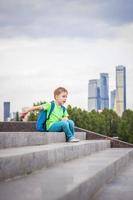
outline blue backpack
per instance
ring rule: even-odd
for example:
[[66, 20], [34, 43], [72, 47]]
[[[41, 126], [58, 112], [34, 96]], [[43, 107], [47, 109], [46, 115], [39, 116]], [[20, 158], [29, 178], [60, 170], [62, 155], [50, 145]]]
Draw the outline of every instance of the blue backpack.
[[[48, 117], [47, 114], [47, 110], [41, 110], [39, 113], [36, 123], [36, 130], [42, 132], [43, 132], [47, 131], [46, 126], [46, 122], [50, 117], [50, 116], [53, 111], [55, 106], [55, 102], [53, 100], [51, 103], [51, 107]], [[65, 107], [63, 106], [62, 105], [63, 113], [65, 112]]]

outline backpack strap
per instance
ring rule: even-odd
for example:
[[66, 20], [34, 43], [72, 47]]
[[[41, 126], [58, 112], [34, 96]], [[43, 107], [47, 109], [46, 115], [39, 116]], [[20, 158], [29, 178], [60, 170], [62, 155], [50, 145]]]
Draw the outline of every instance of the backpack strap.
[[64, 118], [64, 114], [66, 109], [63, 105], [61, 106], [63, 110], [63, 116]]
[[[48, 115], [47, 120], [49, 119], [51, 114], [52, 114], [53, 111], [55, 106], [55, 102], [53, 101], [51, 101], [51, 106], [50, 111]], [[63, 115], [66, 109], [62, 104], [61, 108], [62, 107], [63, 113]]]
[[63, 110], [63, 115], [66, 109], [63, 105], [61, 106]]
[[48, 115], [47, 120], [51, 117], [50, 116], [52, 113], [54, 109], [55, 105], [54, 101], [51, 101], [51, 106], [50, 111]]

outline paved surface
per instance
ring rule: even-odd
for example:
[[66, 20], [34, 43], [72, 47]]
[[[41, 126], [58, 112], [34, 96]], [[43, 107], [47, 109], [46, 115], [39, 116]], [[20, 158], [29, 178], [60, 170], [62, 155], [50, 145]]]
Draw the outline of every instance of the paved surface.
[[120, 174], [109, 183], [104, 186], [95, 196], [92, 200], [133, 200], [133, 160]]
[[[72, 143], [67, 142], [61, 143], [56, 143], [44, 145], [32, 146], [28, 146], [16, 148], [1, 149], [0, 152], [0, 158], [5, 157], [11, 156], [15, 156], [19, 155], [28, 154], [32, 152], [36, 152], [46, 150], [59, 149], [63, 147], [65, 148], [66, 147], [71, 147], [76, 146], [74, 147], [78, 146], [76, 147], [83, 145], [89, 145], [90, 148], [92, 144], [93, 145], [100, 145], [98, 146], [102, 148], [100, 149], [99, 150], [101, 150], [105, 148], [109, 148], [110, 146], [110, 141], [108, 140], [85, 140], [83, 141]], [[97, 150], [98, 150], [98, 147], [96, 146], [93, 146], [93, 148], [96, 147], [95, 148], [97, 147], [96, 151]], [[89, 154], [89, 151], [88, 152]]]
[[[67, 142], [66, 141], [65, 133], [63, 132], [0, 132], [0, 149], [7, 148], [16, 147], [25, 146], [42, 145], [53, 143]], [[84, 132], [75, 132], [75, 136], [81, 140], [86, 140], [86, 133]]]
[[[77, 200], [88, 200], [99, 188], [112, 177], [115, 176], [122, 167], [130, 161], [133, 149], [108, 149], [103, 151], [102, 151], [83, 158], [78, 159], [57, 165], [57, 166], [46, 169], [41, 170], [35, 173], [16, 180], [9, 181], [0, 183], [0, 200], [72, 200], [70, 199]], [[110, 200], [107, 197], [106, 200]]]
[[86, 140], [76, 143], [57, 143], [45, 145], [37, 146], [28, 146], [24, 147], [12, 148], [4, 149], [0, 150], [0, 180], [2, 180], [13, 177], [31, 173], [32, 172], [39, 169], [52, 166], [58, 163], [64, 162], [85, 156], [87, 156], [95, 152], [99, 151], [104, 150], [110, 147], [110, 141], [106, 140]]

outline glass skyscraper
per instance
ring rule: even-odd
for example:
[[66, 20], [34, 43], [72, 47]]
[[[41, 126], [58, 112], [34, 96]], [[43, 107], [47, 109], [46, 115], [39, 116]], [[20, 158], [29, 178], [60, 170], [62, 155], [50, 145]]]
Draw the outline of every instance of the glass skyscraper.
[[116, 96], [116, 90], [112, 90], [111, 92], [110, 99], [110, 107], [113, 111], [114, 109]]
[[125, 112], [126, 108], [126, 70], [125, 66], [119, 65], [117, 66], [116, 67], [116, 93], [115, 106], [115, 110], [117, 113], [117, 114], [121, 116], [124, 110]]
[[105, 108], [109, 109], [109, 78], [107, 73], [100, 73], [100, 94], [101, 106], [101, 110], [103, 110]]
[[100, 108], [100, 93], [99, 80], [95, 79], [91, 80], [89, 80], [88, 91], [88, 111], [96, 110], [97, 112]]
[[107, 73], [101, 73], [100, 75], [100, 79], [93, 79], [89, 81], [88, 92], [88, 111], [94, 110], [93, 109], [97, 111], [99, 110], [103, 110], [105, 108], [109, 109], [109, 94], [108, 96], [109, 90], [109, 78]]
[[4, 102], [4, 121], [8, 121], [8, 119], [10, 116], [10, 102]]

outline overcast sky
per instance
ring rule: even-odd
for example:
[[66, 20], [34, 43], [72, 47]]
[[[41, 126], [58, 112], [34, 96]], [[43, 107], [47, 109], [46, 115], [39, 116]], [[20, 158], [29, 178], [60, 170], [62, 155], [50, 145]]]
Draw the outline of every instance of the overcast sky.
[[87, 109], [88, 80], [98, 78], [101, 72], [109, 73], [109, 78], [110, 90], [115, 89], [115, 69], [116, 65], [122, 65], [126, 66], [127, 76], [127, 108], [133, 109], [133, 88], [132, 90], [133, 78], [133, 0], [56, 0], [0, 0], [0, 120], [3, 120], [3, 101], [11, 101], [11, 111], [21, 111], [21, 107], [30, 107], [34, 102], [46, 100], [50, 102], [53, 98], [53, 90], [60, 85], [66, 87], [69, 91], [68, 101], [66, 105], [69, 104]]

